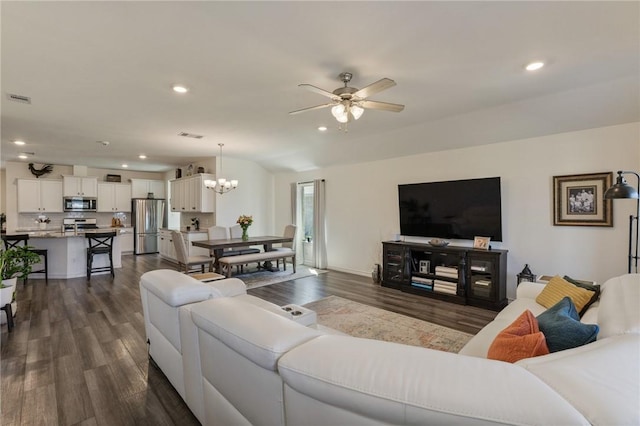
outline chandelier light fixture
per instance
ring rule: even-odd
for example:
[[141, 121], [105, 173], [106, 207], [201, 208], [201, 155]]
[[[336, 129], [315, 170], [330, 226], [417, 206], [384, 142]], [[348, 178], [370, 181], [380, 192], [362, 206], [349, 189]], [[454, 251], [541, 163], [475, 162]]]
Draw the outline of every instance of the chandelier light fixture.
[[[214, 191], [219, 194], [223, 194], [237, 188], [238, 184], [238, 180], [228, 180], [224, 178], [219, 178], [216, 180], [205, 180], [204, 183], [205, 187]], [[222, 148], [225, 144], [219, 143], [218, 145], [220, 148], [220, 171], [216, 173], [218, 176], [222, 175]]]

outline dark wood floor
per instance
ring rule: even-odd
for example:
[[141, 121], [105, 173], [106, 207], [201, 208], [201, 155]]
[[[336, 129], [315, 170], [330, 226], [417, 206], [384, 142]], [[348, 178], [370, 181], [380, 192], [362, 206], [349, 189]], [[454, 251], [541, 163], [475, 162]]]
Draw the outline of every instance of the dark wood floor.
[[[138, 287], [139, 278], [144, 272], [160, 268], [174, 269], [173, 265], [162, 260], [157, 255], [123, 256], [123, 268], [117, 271], [113, 281], [109, 275], [93, 276], [90, 288], [85, 279], [49, 280], [48, 286], [41, 280], [31, 279], [26, 286], [19, 284], [17, 297], [18, 305], [15, 328], [9, 334], [4, 324], [0, 336], [1, 378], [1, 425], [145, 425], [189, 425], [198, 423], [164, 376], [148, 361], [143, 318]], [[303, 304], [331, 295], [335, 295], [464, 331], [474, 333], [495, 317], [494, 312], [471, 307], [455, 305], [410, 295], [375, 285], [368, 278], [331, 271], [320, 275], [250, 290], [251, 294], [281, 305], [289, 303]]]

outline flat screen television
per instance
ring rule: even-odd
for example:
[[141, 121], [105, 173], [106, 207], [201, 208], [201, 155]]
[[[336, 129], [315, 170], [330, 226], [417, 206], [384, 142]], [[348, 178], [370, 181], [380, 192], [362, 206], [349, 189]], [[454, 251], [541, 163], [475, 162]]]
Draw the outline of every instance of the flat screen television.
[[398, 185], [400, 226], [401, 234], [406, 236], [433, 237], [451, 239], [472, 239], [476, 236], [490, 237], [494, 241], [502, 241], [501, 210], [501, 192], [500, 177]]

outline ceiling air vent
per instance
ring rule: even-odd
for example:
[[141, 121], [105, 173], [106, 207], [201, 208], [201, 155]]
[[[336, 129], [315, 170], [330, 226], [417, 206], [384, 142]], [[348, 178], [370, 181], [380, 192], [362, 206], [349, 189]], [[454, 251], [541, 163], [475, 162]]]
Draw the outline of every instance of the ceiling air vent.
[[8, 93], [7, 95], [8, 99], [12, 101], [19, 102], [27, 104], [31, 104], [31, 99], [30, 97], [21, 95], [13, 94]]
[[199, 135], [186, 132], [181, 132], [177, 135], [184, 137], [199, 139], [201, 139], [205, 136], [201, 135]]

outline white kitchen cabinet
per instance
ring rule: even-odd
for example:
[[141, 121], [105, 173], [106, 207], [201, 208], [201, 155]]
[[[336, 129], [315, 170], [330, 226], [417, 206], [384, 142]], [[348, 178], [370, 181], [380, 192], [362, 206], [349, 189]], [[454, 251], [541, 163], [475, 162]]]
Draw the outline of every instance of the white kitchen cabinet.
[[63, 213], [63, 182], [59, 180], [39, 179], [17, 179], [18, 208], [18, 212], [23, 213]]
[[165, 198], [165, 182], [161, 180], [141, 179], [131, 179], [132, 193], [132, 198], [147, 198], [148, 194], [152, 193], [154, 198]]
[[171, 209], [175, 212], [192, 212], [211, 213], [215, 211], [215, 192], [209, 189], [204, 186], [204, 181], [208, 179], [214, 179], [214, 176], [210, 174], [199, 174], [185, 178], [177, 179], [171, 181]]
[[159, 250], [161, 257], [167, 260], [177, 263], [177, 257], [175, 249], [171, 235], [171, 230], [161, 229], [160, 232], [160, 239]]
[[118, 236], [120, 240], [120, 247], [123, 254], [127, 253], [128, 254], [133, 253], [134, 247], [134, 237], [133, 233], [134, 227], [125, 227], [119, 229]]
[[76, 196], [85, 197], [90, 197], [94, 198], [97, 197], [97, 177], [69, 176], [63, 176], [63, 193], [65, 197], [72, 197]]
[[118, 183], [99, 183], [97, 191], [97, 212], [131, 212], [131, 185]]

